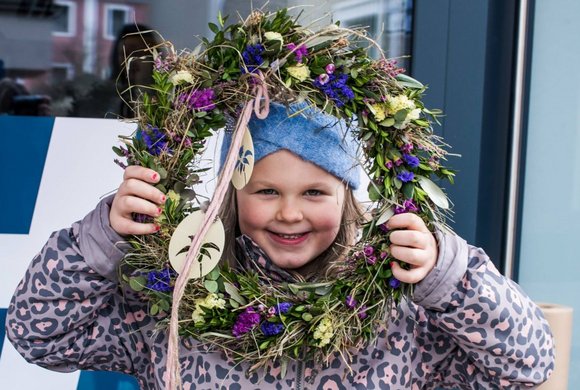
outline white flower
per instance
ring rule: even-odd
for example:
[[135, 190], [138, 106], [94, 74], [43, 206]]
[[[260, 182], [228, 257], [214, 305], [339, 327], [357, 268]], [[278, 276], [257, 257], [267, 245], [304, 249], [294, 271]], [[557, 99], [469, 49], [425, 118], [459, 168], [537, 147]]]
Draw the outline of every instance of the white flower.
[[280, 41], [281, 44], [283, 44], [283, 38], [281, 34], [277, 32], [274, 32], [271, 31], [264, 33], [264, 37], [269, 41], [275, 40]]
[[313, 339], [319, 340], [317, 346], [322, 347], [330, 343], [332, 338], [334, 335], [334, 328], [331, 319], [328, 317], [323, 317], [317, 326], [313, 334]]
[[310, 70], [306, 65], [302, 64], [298, 64], [295, 66], [288, 66], [287, 70], [291, 77], [292, 77], [300, 81], [304, 81], [310, 77]]
[[173, 74], [170, 78], [170, 80], [173, 85], [178, 85], [182, 83], [187, 83], [192, 84], [193, 82], [193, 78], [192, 74], [187, 71], [183, 70], [181, 70]]
[[398, 111], [406, 109], [407, 110], [414, 110], [416, 107], [413, 101], [405, 95], [398, 95], [396, 96], [389, 96], [387, 100], [388, 106], [388, 114], [395, 115]]

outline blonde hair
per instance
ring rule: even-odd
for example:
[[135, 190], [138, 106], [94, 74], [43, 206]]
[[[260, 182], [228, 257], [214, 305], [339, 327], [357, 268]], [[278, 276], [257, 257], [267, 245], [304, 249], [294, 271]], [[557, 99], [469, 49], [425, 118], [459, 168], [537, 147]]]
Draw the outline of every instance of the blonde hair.
[[[339, 230], [331, 246], [317, 257], [301, 268], [296, 270], [285, 270], [292, 273], [299, 279], [310, 279], [322, 277], [328, 277], [330, 266], [333, 261], [346, 255], [350, 246], [355, 244], [358, 231], [363, 221], [363, 212], [360, 204], [354, 195], [352, 189], [346, 187], [341, 221]], [[238, 222], [238, 210], [236, 198], [236, 189], [230, 184], [219, 212], [219, 215], [224, 225], [225, 233], [225, 245], [220, 263], [227, 264], [231, 267], [235, 267], [237, 262], [236, 257], [238, 253], [236, 250], [236, 238], [241, 235]]]

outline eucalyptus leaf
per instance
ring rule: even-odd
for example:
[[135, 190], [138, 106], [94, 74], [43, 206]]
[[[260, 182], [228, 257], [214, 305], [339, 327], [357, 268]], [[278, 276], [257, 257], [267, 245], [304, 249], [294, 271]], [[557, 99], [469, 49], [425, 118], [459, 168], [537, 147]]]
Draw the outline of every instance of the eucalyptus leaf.
[[407, 75], [401, 73], [396, 76], [397, 81], [404, 86], [411, 88], [418, 89], [424, 88], [424, 85], [418, 81], [411, 77]]
[[211, 293], [217, 293], [218, 291], [218, 284], [216, 281], [212, 280], [207, 280], [207, 278], [204, 282], [204, 287]]
[[239, 291], [237, 287], [236, 287], [232, 284], [228, 282], [224, 282], [224, 288], [226, 293], [234, 300], [241, 305], [245, 305], [246, 303], [246, 299], [239, 294]]
[[381, 214], [378, 218], [376, 222], [376, 225], [381, 225], [388, 221], [391, 217], [395, 214], [393, 209], [391, 207], [387, 207]]
[[219, 266], [217, 266], [209, 272], [206, 276], [206, 279], [211, 280], [217, 281], [220, 275], [220, 271]]
[[389, 117], [380, 122], [380, 125], [386, 127], [390, 127], [394, 125], [395, 124], [395, 120], [396, 119]]
[[449, 209], [449, 202], [446, 194], [442, 191], [440, 187], [436, 185], [433, 181], [423, 176], [419, 176], [418, 180], [421, 187], [427, 194], [434, 204], [443, 209]]
[[141, 291], [145, 288], [146, 284], [146, 278], [143, 276], [137, 276], [129, 279], [129, 284], [131, 288], [135, 291]]
[[313, 318], [312, 314], [311, 314], [307, 312], [302, 314], [302, 319], [307, 322], [310, 322]]
[[230, 298], [229, 301], [230, 306], [235, 309], [240, 307], [240, 304], [235, 300]]

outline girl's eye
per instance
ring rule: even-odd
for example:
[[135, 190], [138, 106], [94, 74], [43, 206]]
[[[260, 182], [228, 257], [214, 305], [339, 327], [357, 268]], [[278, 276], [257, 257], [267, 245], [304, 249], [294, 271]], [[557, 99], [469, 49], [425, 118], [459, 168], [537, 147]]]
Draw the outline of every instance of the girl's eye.
[[263, 189], [256, 192], [259, 194], [266, 195], [275, 195], [278, 193], [273, 189]]
[[319, 190], [311, 189], [312, 190], [307, 190], [305, 193], [305, 195], [310, 196], [318, 196], [322, 194], [323, 193]]

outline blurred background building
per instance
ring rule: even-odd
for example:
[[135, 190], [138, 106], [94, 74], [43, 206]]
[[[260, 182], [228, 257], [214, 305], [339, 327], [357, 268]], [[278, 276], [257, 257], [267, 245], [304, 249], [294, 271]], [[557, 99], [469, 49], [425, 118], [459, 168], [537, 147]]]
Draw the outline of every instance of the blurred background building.
[[[453, 228], [470, 243], [483, 247], [506, 275], [516, 280], [533, 299], [573, 306], [578, 313], [580, 288], [575, 276], [580, 273], [580, 258], [575, 242], [580, 235], [580, 73], [577, 69], [580, 53], [577, 38], [580, 34], [580, 2], [572, 0], [484, 0], [473, 2], [456, 0], [174, 0], [0, 0], [0, 56], [4, 70], [0, 77], [19, 87], [12, 93], [43, 97], [36, 100], [40, 104], [49, 98], [51, 115], [102, 118], [116, 118], [119, 114], [119, 93], [115, 87], [113, 48], [123, 28], [142, 26], [153, 29], [179, 49], [197, 47], [200, 36], [213, 36], [206, 24], [217, 21], [218, 11], [232, 22], [246, 17], [253, 7], [272, 10], [289, 6], [296, 15], [301, 14], [301, 24], [323, 25], [340, 20], [342, 25], [367, 27], [370, 36], [411, 75], [429, 86], [426, 98], [427, 106], [444, 110], [442, 126], [435, 129], [461, 158], [452, 156], [448, 164], [458, 170], [456, 185], [446, 188], [454, 204]], [[107, 388], [114, 389], [137, 388], [131, 380], [111, 374], [82, 373], [78, 389]], [[570, 368], [570, 389], [580, 388], [580, 327], [575, 320]], [[0, 220], [0, 234], [28, 234], [11, 226], [10, 214]], [[0, 131], [3, 137], [15, 130], [8, 127], [10, 115], [2, 115], [0, 109]], [[1, 154], [2, 177], [10, 177], [8, 157], [11, 149]], [[0, 318], [2, 322], [9, 297], [0, 296]], [[0, 204], [10, 204], [14, 193], [3, 191]], [[10, 347], [6, 343], [2, 346], [3, 333], [0, 329], [0, 351]]]

